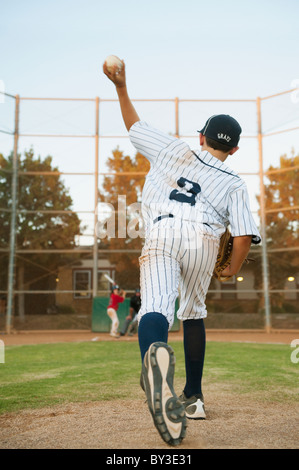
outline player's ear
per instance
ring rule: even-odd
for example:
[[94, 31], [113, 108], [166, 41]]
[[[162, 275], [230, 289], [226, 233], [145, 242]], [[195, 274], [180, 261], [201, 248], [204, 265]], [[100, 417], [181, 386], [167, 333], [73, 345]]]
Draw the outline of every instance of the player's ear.
[[203, 146], [205, 142], [205, 138], [203, 134], [199, 133], [199, 138], [200, 146]]
[[237, 150], [240, 148], [238, 146], [233, 148], [232, 148], [230, 152], [229, 151], [229, 155], [233, 155], [236, 151], [237, 153]]

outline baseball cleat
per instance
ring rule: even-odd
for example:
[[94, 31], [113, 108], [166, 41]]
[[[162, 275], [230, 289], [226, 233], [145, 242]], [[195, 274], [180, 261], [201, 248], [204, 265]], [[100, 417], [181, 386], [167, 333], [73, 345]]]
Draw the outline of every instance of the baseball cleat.
[[141, 385], [144, 389], [146, 394], [148, 406], [155, 425], [160, 435], [165, 442], [170, 445], [175, 446], [180, 444], [186, 434], [186, 423], [185, 410], [183, 405], [175, 393], [173, 388], [173, 384], [175, 364], [175, 358], [173, 350], [170, 346], [162, 342], [156, 342], [150, 346], [144, 358], [142, 369], [142, 376]]
[[206, 415], [205, 411], [203, 395], [202, 394], [198, 394], [194, 395], [189, 398], [186, 397], [184, 393], [182, 393], [182, 394], [179, 398], [184, 406], [185, 408], [186, 417], [189, 419], [206, 419]]
[[114, 333], [110, 333], [110, 336], [117, 338], [121, 337], [120, 336], [120, 334]]

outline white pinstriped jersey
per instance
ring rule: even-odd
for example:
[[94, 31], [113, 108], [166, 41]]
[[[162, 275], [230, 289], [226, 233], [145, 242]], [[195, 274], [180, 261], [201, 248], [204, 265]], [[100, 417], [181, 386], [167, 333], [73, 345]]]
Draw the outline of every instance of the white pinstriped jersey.
[[203, 224], [203, 231], [220, 237], [228, 225], [233, 237], [237, 236], [252, 235], [252, 242], [256, 244], [262, 240], [250, 210], [248, 192], [244, 181], [232, 170], [225, 164], [206, 151], [192, 151], [187, 143], [179, 139], [155, 129], [143, 121], [137, 121], [129, 131], [130, 139], [135, 148], [150, 161], [151, 165], [143, 190], [142, 201], [142, 213], [144, 221], [146, 235], [159, 215], [173, 214], [175, 218]]

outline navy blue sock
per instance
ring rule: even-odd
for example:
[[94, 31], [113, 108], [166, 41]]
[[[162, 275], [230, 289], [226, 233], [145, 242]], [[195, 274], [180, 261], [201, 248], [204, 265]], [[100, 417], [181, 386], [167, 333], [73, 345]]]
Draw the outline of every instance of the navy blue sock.
[[166, 318], [163, 314], [155, 312], [150, 312], [141, 317], [138, 328], [138, 333], [139, 345], [141, 354], [142, 362], [146, 353], [150, 345], [155, 342], [160, 341], [167, 343], [168, 337], [168, 330], [169, 326], [168, 322]]
[[185, 395], [188, 398], [196, 394], [202, 394], [202, 379], [205, 351], [206, 339], [204, 322], [203, 319], [191, 320], [183, 320], [184, 338], [185, 366], [186, 372], [186, 384], [184, 390]]

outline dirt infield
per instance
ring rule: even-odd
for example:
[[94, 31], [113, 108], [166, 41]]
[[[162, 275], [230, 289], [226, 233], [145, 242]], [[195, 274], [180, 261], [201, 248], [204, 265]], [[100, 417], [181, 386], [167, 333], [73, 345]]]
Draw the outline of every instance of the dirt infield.
[[[0, 416], [0, 449], [170, 449], [159, 436], [153, 425], [142, 391], [137, 387], [135, 400], [119, 400], [108, 402], [89, 402], [11, 413]], [[270, 402], [259, 403], [234, 393], [226, 387], [214, 384], [205, 389], [207, 416], [205, 421], [188, 421], [187, 437], [176, 450], [185, 449], [298, 449], [298, 408], [294, 405]], [[2, 336], [6, 345], [34, 344], [73, 341], [118, 341], [105, 333], [74, 332], [28, 332]], [[299, 337], [299, 332], [292, 331], [276, 333], [250, 332], [227, 332], [207, 331], [207, 341], [240, 341], [264, 343], [280, 343], [289, 344], [294, 339]], [[170, 333], [170, 341], [182, 338], [180, 333]], [[137, 341], [136, 336], [132, 338], [121, 338], [120, 341]]]
[[[54, 330], [50, 331], [44, 330], [32, 330], [30, 331], [20, 331], [7, 335], [1, 335], [0, 337], [4, 342], [6, 346], [13, 345], [52, 343], [62, 342], [85, 341], [137, 341], [137, 336], [130, 337], [126, 336], [118, 339], [113, 338], [107, 333], [100, 333], [83, 330]], [[277, 343], [290, 344], [293, 339], [299, 338], [299, 330], [279, 330], [266, 333], [261, 330], [207, 330], [207, 341], [232, 341], [245, 342], [268, 343]], [[169, 340], [182, 340], [182, 331], [178, 332], [171, 332], [169, 335]]]

